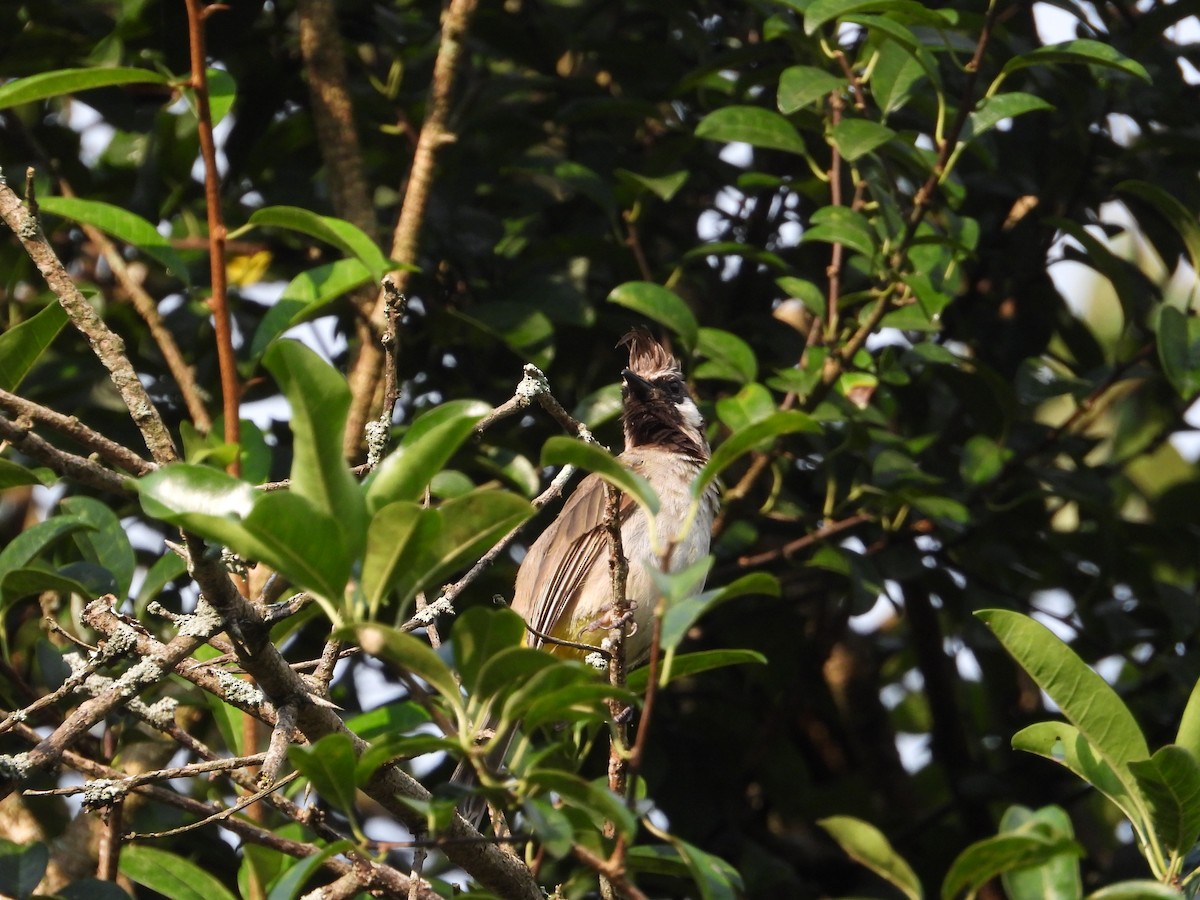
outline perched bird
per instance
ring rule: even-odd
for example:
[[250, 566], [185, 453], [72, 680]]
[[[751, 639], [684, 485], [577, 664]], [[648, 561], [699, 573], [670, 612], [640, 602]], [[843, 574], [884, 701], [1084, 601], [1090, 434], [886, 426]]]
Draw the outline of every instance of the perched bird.
[[[661, 501], [656, 520], [657, 548], [645, 513], [629, 496], [622, 496], [620, 509], [622, 548], [629, 565], [627, 588], [633, 619], [626, 636], [625, 653], [629, 667], [644, 662], [650, 651], [652, 623], [657, 594], [646, 566], [660, 565], [658, 551], [673, 543], [668, 570], [677, 572], [707, 554], [718, 500], [715, 482], [706, 489], [693, 516], [690, 486], [710, 455], [701, 415], [684, 382], [678, 361], [645, 331], [634, 330], [617, 345], [629, 348], [629, 366], [622, 371], [624, 449], [617, 460], [649, 482]], [[614, 623], [613, 591], [609, 563], [609, 542], [605, 528], [606, 486], [598, 474], [584, 477], [559, 514], [529, 549], [517, 575], [512, 606], [530, 625], [529, 643], [561, 655], [579, 655], [579, 650], [543, 641], [537, 634], [597, 646]]]
[[[629, 366], [622, 371], [624, 451], [616, 458], [648, 481], [658, 495], [660, 507], [655, 519], [656, 543], [645, 512], [633, 499], [623, 494], [618, 512], [621, 522], [622, 550], [628, 562], [627, 598], [632, 618], [624, 643], [626, 665], [631, 668], [645, 661], [650, 653], [657, 592], [645, 566], [661, 566], [659, 551], [670, 545], [668, 571], [679, 571], [707, 554], [718, 501], [716, 483], [708, 485], [694, 512], [690, 486], [711, 453], [704, 434], [704, 422], [683, 381], [678, 361], [647, 333], [635, 330], [624, 337], [618, 346], [629, 347]], [[561, 656], [581, 656], [580, 649], [544, 640], [541, 636], [598, 646], [615, 623], [608, 533], [605, 527], [607, 493], [604, 481], [594, 473], [581, 480], [556, 518], [529, 548], [517, 574], [512, 605], [529, 626], [528, 643]], [[466, 819], [478, 825], [486, 808], [480, 796], [464, 799], [459, 810]], [[468, 760], [461, 761], [451, 780], [463, 788], [474, 783], [475, 773]], [[508, 740], [489, 754], [488, 767], [498, 768], [507, 750]]]

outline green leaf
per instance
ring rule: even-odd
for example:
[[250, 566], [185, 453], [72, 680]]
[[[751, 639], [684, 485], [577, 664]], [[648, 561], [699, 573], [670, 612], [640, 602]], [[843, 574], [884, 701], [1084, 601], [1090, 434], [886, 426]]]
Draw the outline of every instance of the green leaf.
[[353, 818], [356, 804], [355, 768], [357, 760], [353, 743], [348, 735], [341, 733], [330, 733], [309, 746], [294, 745], [288, 748], [288, 757], [293, 766], [305, 776], [318, 794], [341, 812]]
[[1186, 854], [1200, 838], [1200, 765], [1190, 751], [1177, 745], [1166, 745], [1158, 750], [1149, 760], [1135, 760], [1128, 764], [1143, 795], [1149, 802], [1153, 827], [1167, 849], [1176, 854]]
[[315, 317], [332, 302], [371, 280], [371, 271], [356, 258], [338, 260], [307, 270], [294, 277], [260, 321], [250, 348], [250, 357], [257, 360], [272, 342], [294, 326]]
[[1180, 721], [1174, 743], [1189, 751], [1195, 758], [1200, 759], [1200, 680], [1198, 680], [1192, 690]]
[[165, 84], [169, 81], [166, 75], [144, 69], [125, 67], [64, 69], [41, 73], [12, 81], [0, 86], [0, 110], [20, 104], [96, 88], [136, 83], [153, 84]]
[[571, 465], [596, 474], [625, 493], [651, 514], [657, 514], [659, 507], [659, 499], [647, 480], [623, 466], [618, 460], [602, 447], [562, 435], [556, 435], [548, 439], [542, 449], [541, 466]]
[[[1049, 898], [1065, 900], [1082, 897], [1082, 883], [1077, 852], [1065, 851], [1036, 866], [1005, 871], [1001, 876], [1006, 896], [1011, 900], [1045, 900]], [[1074, 832], [1069, 816], [1060, 806], [1050, 805], [1034, 811], [1022, 806], [1010, 806], [1001, 817], [1000, 830], [1006, 832], [1026, 830], [1040, 823], [1051, 833], [1073, 838]]]
[[363, 586], [372, 614], [393, 590], [403, 605], [419, 591], [437, 587], [437, 582], [475, 560], [503, 536], [532, 515], [533, 507], [522, 497], [508, 492], [484, 489], [447, 500], [435, 508], [424, 509], [408, 501], [393, 503], [378, 511], [372, 520], [363, 570]]
[[429, 645], [413, 636], [390, 627], [376, 624], [354, 626], [339, 632], [342, 637], [350, 637], [367, 653], [392, 664], [404, 672], [418, 676], [456, 708], [461, 708], [460, 689], [452, 671]]
[[345, 525], [290, 490], [259, 494], [249, 484], [212, 468], [187, 464], [171, 464], [139, 480], [138, 487], [143, 509], [152, 517], [185, 527], [206, 538], [232, 549], [246, 559], [266, 562], [301, 586], [311, 590], [332, 604], [340, 603], [350, 571], [351, 557], [346, 542]]
[[790, 276], [785, 276], [776, 280], [776, 284], [791, 298], [798, 299], [811, 314], [818, 316], [825, 316], [827, 304], [826, 294], [811, 281]]
[[456, 619], [453, 632], [453, 650], [456, 665], [463, 682], [469, 693], [473, 693], [477, 690], [480, 672], [488, 661], [501, 651], [522, 645], [525, 635], [525, 624], [521, 616], [510, 609], [488, 609], [484, 607], [471, 607]]
[[35, 315], [6, 331], [0, 335], [0, 388], [13, 393], [40, 357], [50, 346], [68, 320], [68, 316], [62, 306], [56, 302], [48, 305]]
[[0, 458], [0, 491], [13, 487], [33, 485], [48, 485], [54, 482], [54, 476], [48, 479], [44, 476], [45, 470], [36, 471], [32, 470], [6, 459]]
[[621, 180], [647, 190], [653, 193], [665, 202], [671, 201], [689, 178], [689, 171], [683, 170], [657, 176], [642, 175], [625, 169], [617, 169], [615, 173]]
[[406, 433], [399, 447], [386, 457], [371, 478], [366, 491], [367, 509], [373, 512], [388, 504], [401, 500], [418, 500], [437, 473], [442, 470], [465, 440], [472, 434], [476, 425], [491, 409], [490, 405], [474, 400], [459, 400], [447, 402], [422, 414]]
[[673, 847], [683, 861], [697, 886], [701, 900], [737, 900], [745, 895], [745, 888], [740, 873], [725, 860], [717, 856], [710, 854], [674, 835], [664, 834], [663, 836]]
[[725, 143], [745, 143], [758, 148], [780, 150], [803, 155], [806, 149], [804, 141], [797, 129], [780, 113], [759, 106], [732, 105], [720, 108], [706, 115], [697, 126], [695, 132], [696, 137]]
[[911, 50], [904, 40], [882, 40], [869, 79], [870, 89], [884, 119], [905, 106], [912, 97], [915, 87], [928, 70], [935, 66], [923, 49]]
[[527, 827], [550, 855], [554, 858], [563, 858], [572, 851], [574, 844], [574, 829], [569, 817], [548, 800], [538, 797], [530, 797], [521, 805]]
[[[775, 577], [765, 572], [749, 573], [722, 587], [699, 592], [712, 562], [712, 557], [705, 557], [680, 572], [667, 574], [648, 566], [648, 571], [658, 589], [668, 600], [662, 622], [661, 633], [661, 645], [668, 650], [676, 648], [699, 619], [716, 605], [738, 597], [750, 595], [779, 596], [779, 583]], [[669, 667], [664, 667], [662, 684], [667, 683], [673, 675]]]
[[1090, 39], [1077, 39], [1056, 44], [1040, 47], [1009, 60], [1001, 71], [1001, 76], [1006, 76], [1015, 71], [1029, 67], [1057, 63], [1097, 65], [1118, 70], [1139, 78], [1148, 83], [1152, 81], [1148, 72], [1141, 64], [1127, 57], [1110, 44]]
[[42, 211], [95, 227], [118, 240], [131, 245], [160, 263], [173, 275], [190, 285], [190, 277], [186, 264], [164, 236], [147, 220], [118, 206], [104, 202], [71, 197], [47, 196], [38, 200]]
[[1107, 797], [1121, 810], [1137, 829], [1144, 831], [1148, 825], [1140, 807], [1140, 800], [1132, 792], [1132, 778], [1117, 770], [1099, 755], [1086, 738], [1074, 726], [1061, 722], [1045, 722], [1027, 726], [1012, 737], [1012, 748], [1039, 755], [1063, 766]]
[[920, 882], [911, 867], [894, 849], [884, 834], [874, 826], [862, 820], [847, 816], [834, 816], [818, 820], [818, 824], [831, 836], [852, 859], [868, 868], [900, 890], [909, 900], [920, 900], [922, 893]]
[[708, 378], [728, 380], [741, 384], [755, 381], [758, 373], [757, 359], [751, 346], [741, 338], [725, 330], [713, 328], [700, 328], [696, 353], [707, 360], [696, 367], [695, 378]]
[[[663, 671], [664, 684], [681, 678], [695, 675], [715, 669], [744, 664], [767, 664], [767, 657], [756, 651], [744, 649], [724, 649], [720, 650], [703, 651], [673, 656], [669, 670]], [[631, 672], [627, 680], [627, 688], [636, 693], [642, 693], [647, 687], [649, 668], [643, 667]]]
[[174, 900], [236, 900], [229, 890], [214, 876], [190, 860], [176, 854], [138, 843], [130, 843], [122, 848], [119, 867], [121, 873], [134, 882]]
[[719, 421], [726, 425], [731, 431], [735, 432], [752, 424], [766, 419], [779, 410], [775, 398], [766, 387], [758, 383], [746, 384], [737, 394], [730, 397], [723, 397], [716, 402], [717, 413]]
[[927, 8], [916, 0], [816, 0], [805, 8], [804, 23], [805, 34], [811, 35], [825, 24], [841, 17], [866, 13], [883, 13], [893, 16], [902, 16], [914, 21], [936, 27], [943, 27], [950, 22], [936, 11]]
[[565, 803], [585, 811], [599, 822], [608, 819], [615, 825], [617, 834], [630, 835], [636, 831], [637, 824], [633, 813], [620, 798], [604, 785], [585, 781], [574, 774], [559, 770], [539, 769], [525, 774], [525, 781], [531, 786], [540, 788], [544, 793], [557, 793]]
[[118, 597], [122, 600], [128, 597], [136, 566], [136, 558], [124, 526], [108, 505], [94, 498], [78, 496], [65, 498], [59, 505], [70, 515], [88, 524], [90, 529], [74, 533], [74, 541], [86, 559], [108, 570], [116, 581]]
[[800, 432], [820, 433], [820, 428], [812, 417], [798, 410], [786, 410], [775, 413], [732, 434], [717, 447], [694, 481], [691, 488], [693, 497], [700, 497], [709, 484], [737, 459], [749, 451], [767, 444], [784, 435]]
[[57, 515], [29, 527], [12, 539], [0, 552], [0, 577], [13, 570], [25, 566], [63, 537], [78, 531], [91, 528], [90, 524], [77, 517]]
[[975, 434], [970, 437], [963, 446], [962, 456], [959, 469], [964, 482], [974, 486], [982, 485], [991, 482], [1003, 471], [1004, 466], [1012, 456], [1012, 451], [983, 434]]
[[844, 90], [847, 86], [847, 80], [816, 67], [796, 65], [785, 69], [780, 77], [777, 95], [777, 105], [781, 113], [788, 115], [808, 106], [834, 92]]
[[1189, 316], [1172, 306], [1163, 303], [1160, 308], [1157, 332], [1157, 345], [1164, 374], [1182, 398], [1191, 399], [1200, 391], [1200, 318]]
[[877, 247], [877, 237], [864, 216], [860, 213], [843, 206], [826, 206], [813, 213], [810, 220], [811, 224], [802, 234], [801, 242], [820, 241], [833, 244], [842, 244], [862, 254], [870, 259], [874, 257]]
[[59, 889], [55, 895], [56, 900], [131, 900], [130, 895], [115, 883], [110, 881], [103, 881], [93, 878], [85, 878], [75, 880]]
[[632, 310], [672, 330], [687, 347], [695, 347], [698, 335], [698, 325], [694, 314], [684, 301], [672, 291], [652, 282], [634, 281], [624, 283], [613, 289], [607, 297], [607, 302], [616, 304]]
[[1086, 900], [1181, 900], [1185, 895], [1173, 886], [1156, 881], [1145, 879], [1143, 880], [1128, 880], [1108, 885], [1087, 895]]
[[1144, 735], [1128, 708], [1108, 684], [1045, 626], [1026, 616], [1007, 610], [980, 610], [975, 614], [989, 627], [1006, 649], [1055, 703], [1101, 756], [1115, 768], [1133, 760], [1146, 759], [1149, 755]]
[[558, 665], [559, 661], [548, 653], [525, 646], [514, 646], [501, 650], [481, 662], [472, 691], [472, 701], [491, 701], [508, 696], [513, 690], [528, 683], [531, 678], [544, 669]]
[[941, 891], [942, 900], [953, 900], [965, 891], [971, 896], [991, 879], [1008, 871], [1042, 865], [1065, 853], [1081, 857], [1084, 851], [1071, 837], [1050, 832], [1043, 824], [1035, 823], [1027, 831], [1000, 834], [971, 844], [953, 862], [944, 880]]
[[343, 376], [309, 348], [297, 342], [285, 341], [273, 345], [264, 356], [264, 363], [280, 384], [291, 405], [291, 428], [294, 438], [290, 492], [310, 501], [314, 507], [339, 522], [344, 530], [350, 555], [357, 558], [364, 544], [367, 513], [362, 493], [343, 456], [342, 443], [350, 401], [350, 390]]
[[36, 842], [26, 845], [0, 839], [0, 894], [20, 900], [25, 900], [32, 895], [45, 873], [49, 860], [49, 849], [43, 842]]
[[211, 120], [214, 127], [220, 123], [232, 108], [236, 98], [236, 84], [231, 74], [227, 70], [209, 67], [206, 71], [206, 76]]
[[1011, 92], [986, 98], [978, 108], [969, 115], [967, 124], [960, 139], [966, 141], [979, 136], [994, 128], [1001, 122], [1029, 112], [1043, 110], [1053, 110], [1054, 106], [1042, 98], [1031, 94], [1020, 92]]
[[346, 256], [356, 258], [370, 271], [373, 280], [381, 281], [384, 275], [397, 267], [382, 252], [377, 245], [365, 232], [348, 222], [337, 218], [319, 215], [303, 208], [288, 206], [275, 206], [258, 209], [249, 217], [248, 224], [252, 226], [283, 228], [303, 233], [336, 247]]
[[846, 160], [853, 162], [891, 140], [896, 134], [892, 129], [877, 122], [865, 119], [846, 118], [836, 124], [831, 132], [832, 141]]
[[353, 849], [353, 844], [348, 840], [342, 839], [324, 847], [317, 853], [300, 860], [289, 866], [283, 874], [271, 887], [267, 900], [294, 900], [300, 895], [310, 878], [321, 866], [326, 859]]
[[1200, 271], [1200, 225], [1194, 213], [1187, 208], [1182, 202], [1163, 189], [1147, 182], [1135, 180], [1127, 180], [1116, 185], [1115, 191], [1133, 196], [1148, 204], [1176, 229], [1185, 245], [1193, 270]]
[[53, 591], [64, 594], [76, 594], [84, 598], [91, 598], [107, 592], [107, 588], [112, 586], [111, 581], [104, 587], [98, 590], [71, 576], [74, 570], [70, 566], [56, 572], [37, 564], [7, 570], [0, 579], [0, 609], [4, 609], [13, 602], [46, 591]]
[[407, 733], [430, 721], [430, 713], [414, 701], [405, 701], [387, 704], [351, 717], [346, 720], [347, 727], [361, 738], [368, 741], [385, 736]]

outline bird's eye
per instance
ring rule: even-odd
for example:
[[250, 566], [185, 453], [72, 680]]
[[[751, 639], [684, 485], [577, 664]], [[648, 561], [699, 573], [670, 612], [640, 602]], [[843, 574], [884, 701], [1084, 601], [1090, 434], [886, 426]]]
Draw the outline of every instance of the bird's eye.
[[676, 379], [669, 379], [662, 382], [662, 387], [669, 398], [674, 402], [679, 402], [683, 400], [685, 395], [685, 390], [682, 382]]

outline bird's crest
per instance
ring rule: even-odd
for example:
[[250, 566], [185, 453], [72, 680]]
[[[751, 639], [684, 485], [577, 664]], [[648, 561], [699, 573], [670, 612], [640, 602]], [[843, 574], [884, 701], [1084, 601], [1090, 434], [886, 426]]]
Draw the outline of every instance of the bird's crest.
[[627, 347], [629, 352], [629, 368], [635, 373], [647, 379], [672, 374], [678, 377], [682, 377], [680, 365], [677, 359], [661, 344], [650, 335], [644, 328], [635, 328], [625, 335], [618, 343], [617, 347]]

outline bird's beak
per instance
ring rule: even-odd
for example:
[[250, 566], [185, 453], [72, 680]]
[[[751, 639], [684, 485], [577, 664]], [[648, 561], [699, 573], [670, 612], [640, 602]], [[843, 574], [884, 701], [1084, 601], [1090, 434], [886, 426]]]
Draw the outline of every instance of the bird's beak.
[[655, 389], [653, 384], [642, 377], [629, 368], [625, 368], [622, 372], [622, 377], [625, 384], [639, 399], [646, 400], [651, 396]]

